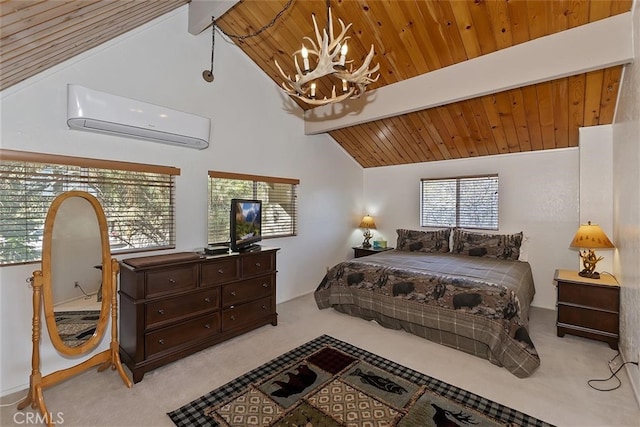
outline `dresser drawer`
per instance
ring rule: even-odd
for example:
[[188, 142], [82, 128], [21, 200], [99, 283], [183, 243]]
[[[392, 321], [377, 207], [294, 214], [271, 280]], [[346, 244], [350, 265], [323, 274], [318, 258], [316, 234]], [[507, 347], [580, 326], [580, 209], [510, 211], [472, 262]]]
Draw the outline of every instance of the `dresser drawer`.
[[165, 298], [159, 301], [156, 301], [146, 304], [146, 327], [151, 328], [184, 316], [191, 315], [197, 315], [207, 311], [215, 309], [219, 307], [219, 287], [206, 289], [192, 294], [177, 297]]
[[247, 280], [242, 282], [222, 286], [222, 306], [226, 307], [261, 298], [271, 296], [274, 288], [274, 279], [273, 275]]
[[234, 280], [239, 278], [238, 257], [232, 257], [214, 261], [210, 261], [202, 264], [201, 269], [201, 286], [210, 286]]
[[573, 306], [567, 306], [560, 304], [558, 306], [558, 322], [564, 324], [617, 334], [619, 330], [619, 319], [617, 313], [592, 310], [585, 308]]
[[145, 295], [147, 298], [196, 288], [197, 284], [198, 270], [197, 264], [186, 265], [186, 266], [155, 270], [146, 273], [146, 284]]
[[610, 286], [603, 286], [585, 285], [574, 283], [567, 283], [560, 281], [558, 284], [558, 303], [567, 303], [617, 312], [619, 309], [619, 288]]
[[271, 314], [271, 298], [266, 297], [259, 300], [231, 307], [222, 311], [222, 331], [225, 332], [245, 325], [263, 318]]
[[145, 334], [145, 358], [170, 350], [175, 347], [191, 342], [197, 342], [212, 336], [218, 333], [220, 328], [219, 314], [215, 313], [210, 315], [204, 316], [150, 333]]
[[271, 272], [271, 271], [275, 270], [275, 255], [272, 253], [261, 253], [257, 252], [248, 256], [241, 257], [241, 269], [243, 276], [249, 276]]

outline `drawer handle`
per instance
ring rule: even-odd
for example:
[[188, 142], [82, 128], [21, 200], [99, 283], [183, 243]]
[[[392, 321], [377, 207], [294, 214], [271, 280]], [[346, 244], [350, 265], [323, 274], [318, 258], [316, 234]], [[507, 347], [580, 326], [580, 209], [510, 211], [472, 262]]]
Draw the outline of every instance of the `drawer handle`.
[[169, 278], [169, 282], [172, 284], [175, 284], [176, 282], [176, 280], [172, 278]]
[[160, 345], [164, 345], [165, 344], [165, 340], [163, 339], [159, 339], [158, 342]]
[[205, 297], [204, 300], [206, 303], [210, 303], [211, 301], [210, 297]]
[[237, 296], [237, 295], [236, 291], [231, 291], [230, 294], [232, 296]]
[[265, 310], [267, 310], [267, 306], [266, 305], [262, 305], [262, 309]]
[[208, 329], [212, 328], [211, 327], [209, 323], [207, 323], [206, 325], [205, 323], [205, 328]]
[[268, 284], [267, 283], [263, 283], [262, 286], [263, 288], [267, 288], [268, 286]]
[[164, 315], [165, 312], [164, 309], [158, 309], [158, 313], [161, 315]]
[[230, 315], [230, 320], [235, 321], [235, 319], [236, 319], [234, 315], [232, 315], [231, 317]]
[[224, 274], [224, 270], [222, 269], [218, 269], [218, 274]]
[[256, 262], [255, 265], [257, 267], [261, 267], [261, 263], [260, 262]]

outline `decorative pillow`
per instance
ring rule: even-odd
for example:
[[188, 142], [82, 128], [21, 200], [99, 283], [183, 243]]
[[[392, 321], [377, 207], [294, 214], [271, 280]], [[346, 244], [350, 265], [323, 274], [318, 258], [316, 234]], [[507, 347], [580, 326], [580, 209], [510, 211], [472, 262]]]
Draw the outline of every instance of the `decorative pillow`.
[[520, 250], [523, 239], [523, 233], [509, 234], [494, 234], [470, 232], [458, 229], [453, 230], [452, 247], [452, 253], [501, 259], [510, 260], [519, 260]]
[[446, 253], [450, 251], [449, 244], [449, 238], [451, 230], [447, 228], [433, 231], [424, 231], [401, 229], [397, 229], [397, 240], [396, 249], [402, 251], [438, 252]]

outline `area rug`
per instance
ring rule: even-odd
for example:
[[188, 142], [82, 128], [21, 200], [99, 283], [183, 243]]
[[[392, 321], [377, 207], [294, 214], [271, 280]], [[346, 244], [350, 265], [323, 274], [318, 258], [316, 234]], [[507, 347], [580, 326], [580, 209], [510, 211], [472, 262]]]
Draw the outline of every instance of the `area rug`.
[[86, 310], [84, 311], [66, 311], [54, 313], [56, 323], [60, 337], [65, 344], [70, 347], [75, 347], [80, 345], [87, 341], [95, 332], [98, 320], [100, 316], [100, 311], [94, 310]]
[[436, 426], [550, 426], [545, 422], [408, 368], [327, 335], [323, 335], [249, 372], [168, 414], [176, 426], [299, 426], [303, 427], [364, 426], [380, 427], [385, 426], [423, 427]]

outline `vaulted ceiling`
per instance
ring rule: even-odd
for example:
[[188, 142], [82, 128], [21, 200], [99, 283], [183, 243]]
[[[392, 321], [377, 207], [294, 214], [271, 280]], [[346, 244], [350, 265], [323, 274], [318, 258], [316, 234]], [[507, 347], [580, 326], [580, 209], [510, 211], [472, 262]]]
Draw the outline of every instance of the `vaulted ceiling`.
[[[616, 65], [454, 102], [331, 130], [328, 134], [364, 168], [577, 146], [579, 127], [613, 123], [623, 65]], [[368, 88], [377, 89], [527, 42], [630, 11], [633, 0], [479, 0], [473, 1], [451, 0], [330, 0], [333, 16], [351, 24], [348, 56], [359, 65], [374, 44], [376, 55], [372, 63], [380, 63], [380, 78]], [[51, 1], [3, 0], [0, 6], [2, 76], [0, 82], [3, 89], [180, 6], [187, 0], [139, 1]], [[311, 16], [315, 12], [320, 29], [326, 26], [326, 6], [323, 0], [271, 0], [242, 0], [216, 20], [216, 24], [226, 35], [247, 35], [267, 26], [258, 36], [233, 41], [279, 86], [282, 78], [273, 60], [292, 70], [291, 54], [299, 49], [303, 36], [313, 36]], [[329, 84], [318, 82], [319, 93], [331, 93]], [[273, 25], [267, 25], [279, 14]], [[299, 103], [305, 111], [309, 106]]]
[[131, 30], [187, 3], [188, 0], [139, 1], [135, 0], [79, 0], [75, 1], [63, 0], [0, 0], [0, 56], [1, 62], [0, 91]]

